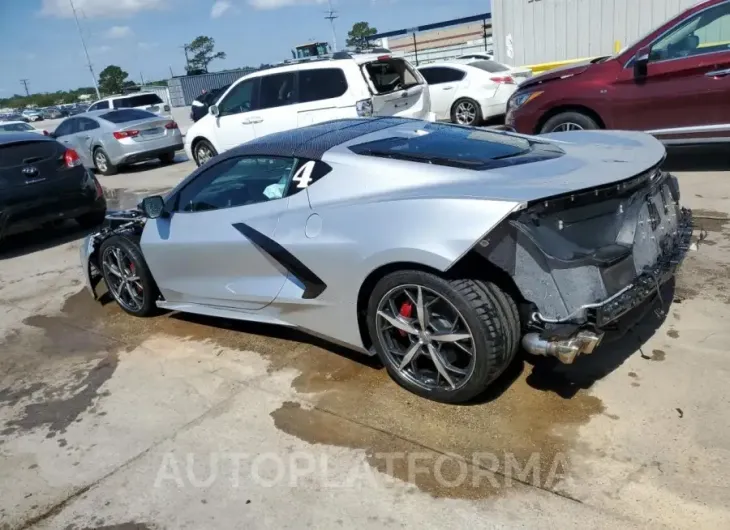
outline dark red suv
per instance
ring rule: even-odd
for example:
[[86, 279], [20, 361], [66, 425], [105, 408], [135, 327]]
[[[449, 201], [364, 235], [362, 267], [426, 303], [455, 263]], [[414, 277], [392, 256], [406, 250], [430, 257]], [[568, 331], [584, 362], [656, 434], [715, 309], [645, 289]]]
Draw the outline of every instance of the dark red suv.
[[587, 62], [549, 71], [524, 81], [509, 100], [506, 123], [521, 133], [532, 134], [600, 128], [647, 131], [668, 144], [685, 144], [730, 142], [730, 0], [706, 0], [685, 11], [615, 56], [598, 58]]

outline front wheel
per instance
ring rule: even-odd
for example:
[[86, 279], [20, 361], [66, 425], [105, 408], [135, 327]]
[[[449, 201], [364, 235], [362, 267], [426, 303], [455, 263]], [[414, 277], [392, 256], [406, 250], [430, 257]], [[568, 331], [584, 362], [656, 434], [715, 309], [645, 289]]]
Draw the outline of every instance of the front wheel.
[[449, 280], [421, 271], [399, 271], [388, 275], [378, 282], [369, 299], [367, 319], [369, 333], [378, 354], [392, 378], [406, 389], [428, 399], [448, 403], [460, 403], [469, 401], [482, 393], [506, 368], [514, 358], [519, 346], [520, 323], [516, 305], [512, 298], [493, 283], [469, 279]]
[[598, 124], [590, 117], [580, 112], [564, 112], [554, 116], [547, 120], [540, 132], [542, 134], [557, 132], [564, 132], [586, 130], [594, 130], [600, 128]]
[[196, 163], [199, 167], [203, 165], [218, 154], [214, 147], [206, 140], [201, 140], [197, 142], [193, 151], [193, 155]]
[[154, 315], [157, 311], [156, 301], [158, 290], [138, 245], [126, 237], [120, 236], [113, 236], [103, 242], [99, 250], [99, 262], [102, 273], [109, 292], [124, 311], [132, 315], [141, 317]]

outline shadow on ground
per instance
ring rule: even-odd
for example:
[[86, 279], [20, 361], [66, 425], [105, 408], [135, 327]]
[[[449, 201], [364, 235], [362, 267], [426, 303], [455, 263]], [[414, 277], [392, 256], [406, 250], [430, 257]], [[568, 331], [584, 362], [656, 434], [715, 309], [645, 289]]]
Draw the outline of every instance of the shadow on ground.
[[10, 236], [0, 241], [0, 261], [28, 255], [68, 243], [82, 238], [97, 229], [83, 229], [75, 221], [69, 220], [58, 224]]
[[667, 153], [668, 155], [662, 169], [669, 171], [696, 171], [701, 172], [722, 171], [726, 171], [730, 170], [730, 155], [726, 147], [716, 147], [699, 146], [695, 147], [674, 147], [668, 148]]

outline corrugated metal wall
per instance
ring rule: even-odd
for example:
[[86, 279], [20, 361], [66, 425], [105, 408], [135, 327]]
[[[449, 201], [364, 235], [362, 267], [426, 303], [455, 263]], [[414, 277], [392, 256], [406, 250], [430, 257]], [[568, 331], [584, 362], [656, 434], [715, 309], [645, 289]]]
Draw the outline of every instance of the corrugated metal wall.
[[202, 89], [209, 90], [221, 87], [234, 82], [243, 76], [255, 71], [255, 69], [242, 69], [234, 71], [221, 72], [192, 76], [176, 77], [168, 80], [168, 86], [170, 93], [171, 106], [175, 107], [179, 107], [191, 105], [193, 100], [202, 93]]
[[495, 52], [498, 59], [511, 64], [521, 65], [613, 54], [617, 40], [621, 47], [628, 46], [678, 13], [694, 4], [698, 0], [492, 0], [492, 18]]

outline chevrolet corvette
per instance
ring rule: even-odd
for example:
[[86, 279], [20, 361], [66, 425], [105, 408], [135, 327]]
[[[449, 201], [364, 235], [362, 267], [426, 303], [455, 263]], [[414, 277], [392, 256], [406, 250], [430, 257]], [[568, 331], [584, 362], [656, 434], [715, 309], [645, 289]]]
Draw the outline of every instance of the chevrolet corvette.
[[379, 358], [395, 381], [421, 397], [459, 404], [477, 397], [505, 370], [520, 349], [572, 363], [578, 355], [593, 353], [607, 330], [615, 327], [632, 310], [650, 306], [685, 256], [692, 233], [691, 211], [681, 207], [677, 178], [658, 169], [666, 153], [659, 141], [643, 133], [611, 131], [563, 132], [534, 137], [505, 132], [391, 117], [339, 120], [266, 136], [233, 148], [198, 168], [167, 195], [147, 197], [135, 209], [110, 213], [103, 228], [86, 239], [80, 251], [87, 285], [96, 298], [100, 280], [122, 309], [135, 316], [148, 316], [167, 310], [296, 327]]

